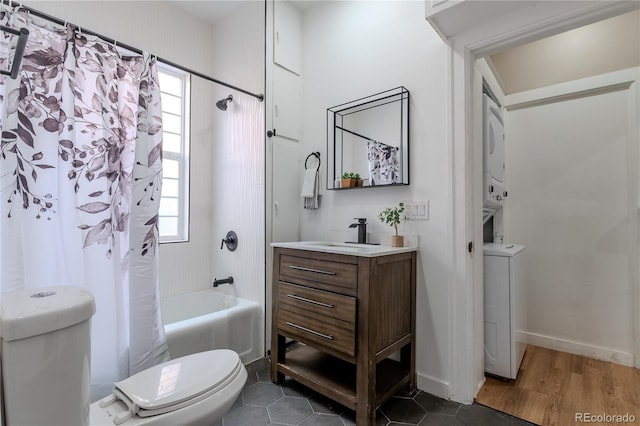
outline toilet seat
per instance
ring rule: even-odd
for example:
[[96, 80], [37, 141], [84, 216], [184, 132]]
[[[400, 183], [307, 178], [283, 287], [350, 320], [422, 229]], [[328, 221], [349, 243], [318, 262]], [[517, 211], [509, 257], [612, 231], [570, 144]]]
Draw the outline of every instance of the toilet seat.
[[124, 423], [135, 416], [143, 418], [165, 414], [190, 406], [215, 394], [229, 385], [243, 371], [243, 366], [237, 353], [227, 349], [219, 349], [194, 354], [168, 361], [138, 373], [122, 381], [115, 383], [113, 394], [100, 401], [98, 406], [105, 408], [115, 403], [121, 402], [128, 408], [113, 418], [113, 423], [117, 425]]

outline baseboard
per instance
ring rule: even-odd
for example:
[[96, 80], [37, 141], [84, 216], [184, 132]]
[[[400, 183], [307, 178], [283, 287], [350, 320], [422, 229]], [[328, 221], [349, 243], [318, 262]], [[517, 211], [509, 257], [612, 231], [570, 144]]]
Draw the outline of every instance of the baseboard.
[[417, 388], [423, 391], [440, 397], [449, 400], [451, 395], [449, 383], [422, 373], [417, 373]]
[[633, 354], [608, 348], [557, 338], [529, 332], [525, 332], [528, 344], [538, 346], [549, 349], [557, 350], [604, 361], [612, 362], [626, 366], [633, 366]]
[[476, 392], [474, 398], [477, 397], [478, 394], [483, 385], [485, 384], [486, 380], [484, 373], [483, 372], [482, 379], [477, 384], [476, 388]]

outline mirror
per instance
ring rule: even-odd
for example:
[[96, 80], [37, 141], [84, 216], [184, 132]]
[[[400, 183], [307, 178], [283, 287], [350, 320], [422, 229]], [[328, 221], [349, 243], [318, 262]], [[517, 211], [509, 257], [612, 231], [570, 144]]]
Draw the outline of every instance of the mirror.
[[327, 189], [342, 189], [367, 188], [396, 185], [409, 185], [409, 91], [403, 86], [332, 107], [327, 110]]

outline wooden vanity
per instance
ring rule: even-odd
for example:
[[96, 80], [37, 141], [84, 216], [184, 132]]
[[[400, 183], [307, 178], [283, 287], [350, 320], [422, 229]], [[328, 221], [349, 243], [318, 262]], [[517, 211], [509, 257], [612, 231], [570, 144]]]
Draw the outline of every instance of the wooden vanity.
[[[416, 248], [402, 248], [380, 247], [376, 249], [360, 250], [301, 243], [274, 243], [273, 287], [271, 357], [271, 379], [280, 384], [286, 375], [355, 411], [357, 426], [374, 425], [377, 408], [403, 387], [409, 391], [415, 390], [415, 311], [416, 289]], [[292, 350], [286, 350], [287, 338], [303, 344], [294, 345]]]

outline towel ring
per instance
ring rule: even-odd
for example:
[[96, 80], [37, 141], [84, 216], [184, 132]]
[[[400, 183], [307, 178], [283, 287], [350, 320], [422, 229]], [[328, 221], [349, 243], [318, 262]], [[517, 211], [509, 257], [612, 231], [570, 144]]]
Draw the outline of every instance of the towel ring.
[[318, 163], [316, 171], [319, 171], [321, 164], [320, 152], [313, 152], [307, 156], [305, 160], [305, 169], [308, 169], [307, 165], [309, 158], [313, 156], [317, 158], [318, 159]]

